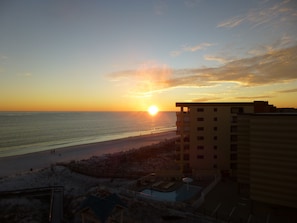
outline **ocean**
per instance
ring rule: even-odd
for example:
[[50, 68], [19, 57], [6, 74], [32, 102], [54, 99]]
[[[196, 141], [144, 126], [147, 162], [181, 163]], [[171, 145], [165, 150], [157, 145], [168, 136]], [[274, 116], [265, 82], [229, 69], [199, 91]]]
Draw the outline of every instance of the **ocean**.
[[30, 153], [35, 152], [70, 146], [117, 139], [167, 131], [176, 130], [175, 125], [176, 117], [175, 112], [159, 112], [156, 116], [151, 116], [146, 112], [0, 112], [0, 157]]

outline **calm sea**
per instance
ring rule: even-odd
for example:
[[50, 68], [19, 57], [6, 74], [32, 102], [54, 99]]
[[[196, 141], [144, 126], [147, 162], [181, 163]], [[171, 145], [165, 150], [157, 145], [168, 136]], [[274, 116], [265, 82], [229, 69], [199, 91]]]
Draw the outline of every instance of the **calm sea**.
[[155, 116], [151, 116], [146, 112], [0, 112], [0, 157], [34, 152], [69, 146], [116, 139], [159, 132], [174, 130], [175, 126], [176, 117], [174, 112], [160, 112]]

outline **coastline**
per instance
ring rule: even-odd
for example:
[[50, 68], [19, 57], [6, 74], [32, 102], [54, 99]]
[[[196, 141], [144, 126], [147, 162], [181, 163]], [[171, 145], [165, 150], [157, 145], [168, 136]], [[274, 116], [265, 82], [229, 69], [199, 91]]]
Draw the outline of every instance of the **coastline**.
[[58, 162], [68, 162], [74, 160], [79, 160], [86, 159], [93, 156], [99, 156], [112, 153], [134, 149], [153, 144], [169, 139], [176, 137], [175, 131], [168, 131], [166, 132], [154, 133], [143, 135], [137, 136], [133, 136], [125, 138], [86, 144], [71, 146], [49, 150], [19, 155], [4, 157], [0, 157], [0, 177], [4, 177], [7, 176], [36, 170], [48, 167], [57, 163]]

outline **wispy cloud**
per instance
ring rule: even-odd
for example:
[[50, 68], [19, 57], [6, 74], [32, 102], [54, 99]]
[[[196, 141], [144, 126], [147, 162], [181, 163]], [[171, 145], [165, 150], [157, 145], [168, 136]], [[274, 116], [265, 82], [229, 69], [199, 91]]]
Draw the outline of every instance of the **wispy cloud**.
[[229, 82], [236, 83], [242, 86], [257, 86], [275, 83], [283, 83], [297, 80], [297, 46], [287, 48], [248, 58], [230, 61], [221, 66], [214, 68], [179, 69], [172, 69], [165, 65], [161, 66], [144, 66], [137, 70], [122, 71], [109, 74], [108, 76], [111, 80], [118, 81], [128, 81], [134, 80], [137, 84], [136, 92], [147, 92], [158, 91], [178, 87], [187, 87], [191, 86], [195, 87], [208, 86], [213, 86], [219, 83], [224, 83]]
[[256, 99], [263, 99], [263, 100], [267, 98], [273, 98], [273, 96], [269, 95], [259, 95], [255, 96], [241, 96], [235, 97], [235, 99], [246, 100], [250, 100], [251, 98]]
[[259, 56], [265, 54], [272, 54], [276, 51], [278, 51], [285, 48], [289, 48], [297, 44], [297, 39], [285, 33], [282, 37], [270, 45], [262, 45], [258, 46], [255, 48], [248, 51], [248, 54], [254, 56]]
[[264, 7], [259, 9], [254, 9], [249, 11], [245, 14], [243, 15], [239, 15], [221, 22], [216, 26], [219, 27], [232, 28], [236, 27], [244, 22], [248, 22], [252, 24], [254, 28], [255, 27], [272, 21], [280, 22], [284, 22], [290, 20], [296, 20], [297, 11], [296, 7], [291, 7], [290, 4], [291, 0], [285, 0], [283, 1], [275, 4], [269, 7], [269, 6], [264, 5]]
[[214, 45], [213, 43], [203, 42], [205, 43], [201, 43], [197, 45], [191, 46], [187, 46], [189, 45], [184, 46], [179, 50], [172, 51], [170, 54], [172, 56], [177, 56], [184, 52], [193, 52], [201, 50], [206, 49], [206, 48]]
[[204, 58], [205, 60], [212, 61], [216, 61], [220, 63], [226, 63], [230, 61], [230, 60], [227, 59], [222, 57], [209, 55], [205, 55]]
[[23, 77], [31, 77], [32, 75], [33, 74], [29, 72], [25, 72], [23, 73], [19, 73], [18, 76]]
[[294, 89], [290, 89], [278, 91], [276, 92], [280, 93], [292, 93], [297, 92], [297, 88], [292, 88]]
[[0, 60], [7, 60], [8, 58], [8, 57], [4, 55], [0, 55]]
[[202, 97], [196, 98], [191, 100], [191, 102], [204, 102], [213, 101], [217, 101], [222, 99], [224, 99], [220, 97], [216, 97], [208, 96], [210, 97], [206, 96], [208, 97]]
[[168, 8], [167, 4], [164, 0], [160, 0], [154, 4], [154, 13], [158, 15], [163, 15], [167, 9]]

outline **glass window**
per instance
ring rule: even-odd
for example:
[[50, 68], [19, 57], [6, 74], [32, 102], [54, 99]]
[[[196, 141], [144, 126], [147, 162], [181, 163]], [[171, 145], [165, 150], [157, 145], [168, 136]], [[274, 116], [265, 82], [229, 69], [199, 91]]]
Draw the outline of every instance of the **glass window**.
[[198, 145], [197, 148], [199, 150], [203, 150], [204, 148], [204, 146], [200, 145]]
[[197, 127], [198, 132], [199, 131], [203, 131], [204, 129], [204, 127]]
[[197, 121], [204, 121], [204, 118], [203, 117], [199, 117], [198, 116]]
[[197, 108], [197, 112], [204, 112], [204, 108]]
[[236, 142], [237, 140], [237, 135], [231, 135], [231, 140], [232, 142]]
[[200, 140], [204, 140], [204, 136], [197, 136], [197, 139]]
[[189, 154], [184, 154], [183, 156], [183, 160], [189, 160]]
[[230, 149], [232, 151], [237, 151], [237, 144], [231, 144]]
[[232, 161], [237, 160], [237, 154], [232, 154], [231, 153], [230, 158]]
[[197, 159], [204, 159], [204, 155], [197, 155]]
[[243, 111], [244, 111], [242, 107], [231, 107], [231, 113], [243, 113]]
[[232, 116], [232, 123], [237, 123], [237, 116]]
[[237, 132], [237, 126], [231, 126], [231, 132]]

